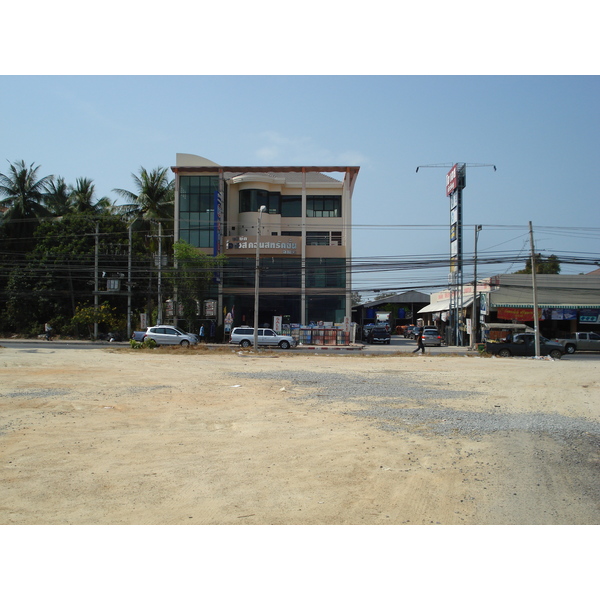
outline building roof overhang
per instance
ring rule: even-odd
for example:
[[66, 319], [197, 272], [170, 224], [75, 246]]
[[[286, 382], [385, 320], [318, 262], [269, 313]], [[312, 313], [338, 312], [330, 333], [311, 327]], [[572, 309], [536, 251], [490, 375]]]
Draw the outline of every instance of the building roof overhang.
[[172, 166], [171, 169], [174, 173], [207, 173], [224, 172], [247, 173], [287, 172], [347, 172], [356, 175], [361, 167], [355, 166], [264, 166], [260, 167], [254, 166]]

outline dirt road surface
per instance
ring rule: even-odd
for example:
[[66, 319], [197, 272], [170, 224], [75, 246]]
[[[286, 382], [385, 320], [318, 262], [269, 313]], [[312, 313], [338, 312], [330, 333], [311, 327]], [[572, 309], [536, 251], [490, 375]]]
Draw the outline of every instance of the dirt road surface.
[[[45, 349], [0, 349], [0, 524], [371, 524], [600, 524], [600, 362], [439, 356], [395, 355], [374, 357], [306, 355], [283, 353], [172, 349], [168, 351]], [[399, 390], [397, 398], [378, 395], [379, 384]]]

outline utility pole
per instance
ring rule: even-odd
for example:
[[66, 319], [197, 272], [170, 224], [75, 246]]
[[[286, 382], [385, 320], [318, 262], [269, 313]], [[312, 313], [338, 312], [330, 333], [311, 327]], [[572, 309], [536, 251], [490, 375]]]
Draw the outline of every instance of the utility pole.
[[472, 335], [473, 339], [472, 346], [476, 349], [478, 340], [479, 326], [479, 317], [477, 291], [477, 255], [478, 235], [482, 228], [482, 225], [476, 225], [475, 228], [474, 251], [474, 280], [473, 303]]
[[260, 234], [262, 214], [266, 209], [264, 205], [259, 208], [258, 214], [257, 225], [256, 247], [255, 272], [255, 291], [254, 314], [254, 337], [253, 341], [254, 345], [254, 350], [258, 351], [258, 328], [259, 314], [258, 316], [259, 308], [259, 276], [260, 254], [259, 250], [260, 240]]
[[535, 356], [540, 356], [540, 345], [539, 322], [537, 291], [536, 278], [536, 270], [535, 255], [532, 222], [529, 220], [529, 227], [531, 251], [532, 284], [533, 290], [533, 303], [535, 338]]
[[98, 299], [98, 280], [99, 258], [99, 221], [96, 221], [95, 228], [95, 256], [94, 279], [94, 305], [95, 311], [94, 334], [94, 339], [97, 340], [98, 336], [98, 330], [97, 313], [99, 304]]
[[163, 323], [162, 291], [162, 222], [158, 221], [158, 252], [159, 256], [158, 267], [158, 308], [157, 319], [159, 324]]
[[127, 333], [128, 339], [130, 338], [132, 333], [131, 320], [132, 288], [132, 283], [131, 279], [132, 273], [132, 229], [133, 221], [129, 223], [128, 232], [128, 273], [127, 286], [128, 290], [127, 295]]

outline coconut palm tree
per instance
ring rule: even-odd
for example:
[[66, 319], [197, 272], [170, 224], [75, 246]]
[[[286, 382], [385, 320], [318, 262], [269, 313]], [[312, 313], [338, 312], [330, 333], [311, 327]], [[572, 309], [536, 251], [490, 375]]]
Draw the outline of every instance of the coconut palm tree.
[[2, 211], [0, 222], [5, 239], [10, 247], [27, 250], [32, 242], [32, 235], [39, 222], [40, 218], [52, 214], [44, 205], [44, 195], [53, 177], [52, 174], [38, 179], [38, 171], [40, 167], [33, 164], [28, 166], [21, 160], [11, 164], [6, 174], [0, 173], [0, 201], [0, 211]]
[[75, 182], [75, 186], [70, 186], [70, 198], [75, 212], [82, 213], [98, 214], [104, 212], [112, 212], [112, 201], [108, 197], [104, 196], [98, 200], [93, 200], [96, 193], [96, 187], [92, 181], [86, 177], [78, 177]]
[[129, 191], [122, 189], [114, 189], [113, 191], [129, 202], [118, 207], [120, 212], [132, 220], [141, 219], [147, 221], [172, 221], [174, 213], [174, 180], [169, 181], [167, 168], [158, 167], [150, 171], [140, 166], [139, 175], [131, 174], [135, 184], [135, 191]]
[[0, 195], [4, 197], [0, 202], [0, 204], [5, 210], [3, 217], [4, 222], [16, 219], [37, 219], [48, 214], [47, 210], [43, 205], [44, 196], [48, 185], [52, 180], [52, 175], [38, 179], [37, 173], [40, 167], [34, 167], [34, 162], [28, 167], [22, 160], [10, 164], [8, 175], [0, 172]]
[[70, 194], [70, 190], [63, 177], [59, 177], [56, 179], [52, 178], [47, 187], [47, 191], [44, 197], [45, 206], [49, 209], [54, 216], [64, 216], [74, 212], [74, 206]]
[[77, 178], [75, 186], [70, 186], [70, 197], [74, 210], [79, 213], [98, 214], [104, 212], [112, 212], [113, 203], [109, 198], [103, 197], [96, 201], [94, 200], [95, 192], [95, 186], [90, 178]]

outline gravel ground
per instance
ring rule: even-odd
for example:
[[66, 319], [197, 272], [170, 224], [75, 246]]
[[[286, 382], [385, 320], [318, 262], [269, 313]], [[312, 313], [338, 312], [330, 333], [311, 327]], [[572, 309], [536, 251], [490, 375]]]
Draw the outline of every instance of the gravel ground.
[[0, 348], [0, 524], [342, 524], [395, 525], [408, 524], [600, 524], [600, 364], [595, 362], [514, 360], [448, 356], [336, 356], [283, 353], [167, 349], [163, 351], [42, 349], [36, 351]]
[[374, 421], [378, 427], [387, 431], [404, 431], [408, 426], [419, 427], [421, 431], [445, 436], [466, 435], [473, 436], [504, 431], [518, 431], [563, 436], [583, 435], [600, 437], [600, 423], [589, 419], [567, 416], [552, 412], [505, 413], [498, 404], [495, 411], [467, 411], [441, 406], [438, 401], [469, 398], [475, 399], [486, 397], [481, 392], [426, 385], [414, 385], [408, 376], [393, 376], [388, 374], [385, 378], [318, 372], [278, 371], [274, 373], [236, 373], [241, 377], [280, 381], [289, 380], [294, 388], [300, 388], [299, 397], [306, 401], [313, 401], [319, 404], [329, 404], [341, 401], [366, 407], [354, 410], [344, 410], [342, 413]]

